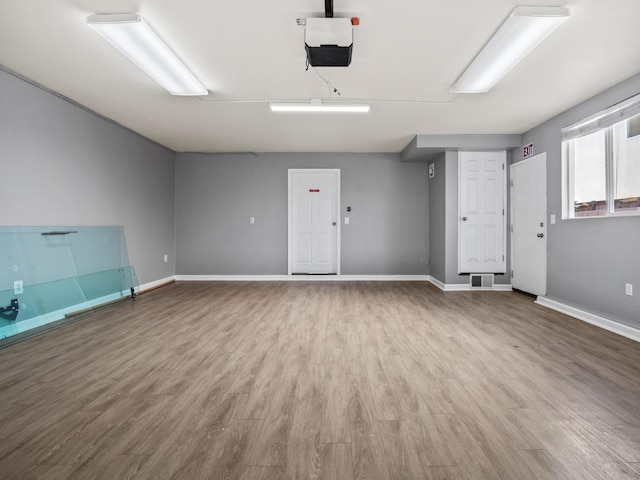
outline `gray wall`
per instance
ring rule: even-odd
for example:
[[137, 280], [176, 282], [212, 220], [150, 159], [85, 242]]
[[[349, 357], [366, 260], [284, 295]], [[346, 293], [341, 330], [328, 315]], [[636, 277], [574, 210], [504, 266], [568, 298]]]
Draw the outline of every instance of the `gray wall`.
[[[126, 231], [130, 261], [136, 268], [141, 284], [178, 274], [285, 274], [287, 262], [287, 168], [342, 168], [342, 216], [351, 205], [351, 225], [342, 225], [342, 274], [430, 274], [446, 283], [466, 283], [466, 278], [457, 275], [457, 159], [454, 151], [436, 159], [436, 177], [428, 189], [425, 163], [401, 163], [399, 154], [302, 154], [218, 155], [177, 154], [7, 73], [0, 70], [0, 171], [2, 175], [0, 225], [122, 225]], [[640, 250], [637, 246], [640, 229], [640, 217], [561, 220], [561, 128], [640, 92], [640, 75], [636, 76], [523, 134], [523, 144], [534, 143], [534, 153], [547, 152], [548, 190], [548, 213], [557, 215], [557, 224], [548, 226], [548, 297], [640, 327]], [[624, 283], [634, 283], [636, 296], [624, 296]], [[248, 223], [249, 216], [257, 217], [255, 226]], [[169, 263], [163, 263], [163, 254], [169, 254]], [[506, 275], [496, 281], [507, 283]]]
[[[548, 227], [548, 250], [547, 297], [597, 313], [601, 313], [640, 328], [640, 248], [638, 248], [640, 236], [640, 216], [621, 218], [593, 218], [570, 220], [561, 220], [562, 209], [561, 162], [561, 128], [584, 118], [640, 92], [640, 74], [622, 83], [548, 121], [523, 135], [523, 145], [534, 143], [534, 154], [547, 152], [548, 213], [556, 215], [557, 223]], [[634, 297], [626, 296], [624, 292], [625, 283], [632, 283], [634, 287]], [[521, 160], [520, 152], [514, 160]]]
[[[341, 168], [341, 222], [347, 214], [351, 220], [350, 226], [342, 224], [341, 273], [346, 275], [387, 274], [428, 274], [429, 222], [427, 177], [425, 164], [400, 163], [400, 154], [184, 154], [176, 155], [176, 214], [177, 274], [190, 275], [261, 275], [287, 274], [287, 185], [289, 168]], [[346, 214], [346, 206], [352, 206], [352, 212]], [[252, 215], [255, 219], [254, 226], [248, 222]]]
[[446, 283], [446, 262], [447, 242], [445, 230], [446, 210], [446, 165], [445, 155], [444, 153], [435, 160], [430, 162], [434, 164], [434, 172], [435, 176], [429, 180], [429, 227], [430, 232], [429, 243], [430, 275], [442, 283]]
[[[107, 225], [124, 227], [131, 264], [135, 266], [140, 284], [174, 275], [174, 153], [31, 84], [0, 70], [0, 171], [2, 175], [0, 193], [0, 225], [96, 226]], [[164, 263], [163, 254], [169, 254], [169, 263]]]

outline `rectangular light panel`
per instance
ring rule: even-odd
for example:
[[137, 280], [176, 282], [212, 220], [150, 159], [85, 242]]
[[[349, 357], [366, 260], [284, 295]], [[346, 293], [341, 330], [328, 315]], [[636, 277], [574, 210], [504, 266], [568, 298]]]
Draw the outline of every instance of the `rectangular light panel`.
[[128, 13], [124, 14], [97, 14], [88, 16], [85, 22], [171, 94], [176, 95], [208, 95], [207, 90], [140, 16], [136, 13]]
[[271, 110], [275, 112], [300, 112], [333, 113], [367, 113], [370, 109], [370, 105], [366, 104], [331, 103], [310, 102], [308, 103], [300, 102], [298, 103], [270, 103]]
[[451, 92], [460, 93], [483, 93], [488, 91], [560, 25], [569, 17], [570, 13], [569, 9], [564, 7], [550, 7], [520, 6], [515, 8], [498, 30], [471, 63], [451, 88]]

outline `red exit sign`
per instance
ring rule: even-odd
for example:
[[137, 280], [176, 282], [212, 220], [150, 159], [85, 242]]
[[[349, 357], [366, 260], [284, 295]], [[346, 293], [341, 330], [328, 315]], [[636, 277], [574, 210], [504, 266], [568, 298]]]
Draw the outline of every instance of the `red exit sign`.
[[532, 156], [533, 154], [533, 143], [526, 145], [523, 148], [523, 159], [525, 159]]

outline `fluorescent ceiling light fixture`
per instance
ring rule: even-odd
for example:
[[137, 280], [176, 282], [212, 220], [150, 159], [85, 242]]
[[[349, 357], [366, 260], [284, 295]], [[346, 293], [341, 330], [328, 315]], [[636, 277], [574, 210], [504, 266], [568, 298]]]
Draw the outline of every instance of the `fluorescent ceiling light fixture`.
[[97, 14], [88, 16], [85, 22], [171, 94], [176, 95], [207, 95], [208, 91], [187, 68], [142, 18], [138, 13], [128, 13], [126, 14]]
[[451, 88], [451, 92], [460, 93], [480, 93], [487, 92], [561, 24], [569, 17], [570, 13], [569, 9], [564, 7], [552, 7], [520, 6], [515, 8], [498, 30], [471, 63]]
[[273, 112], [306, 112], [339, 113], [368, 113], [371, 105], [363, 103], [323, 103], [318, 100], [313, 100], [310, 102], [281, 103], [274, 102], [270, 103], [270, 107]]

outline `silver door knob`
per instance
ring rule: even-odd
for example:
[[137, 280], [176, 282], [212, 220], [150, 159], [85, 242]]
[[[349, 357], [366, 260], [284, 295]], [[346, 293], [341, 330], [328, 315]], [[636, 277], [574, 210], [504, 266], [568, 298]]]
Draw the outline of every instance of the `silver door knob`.
[[539, 238], [543, 238], [544, 236], [544, 234], [542, 233], [538, 233], [537, 236]]

